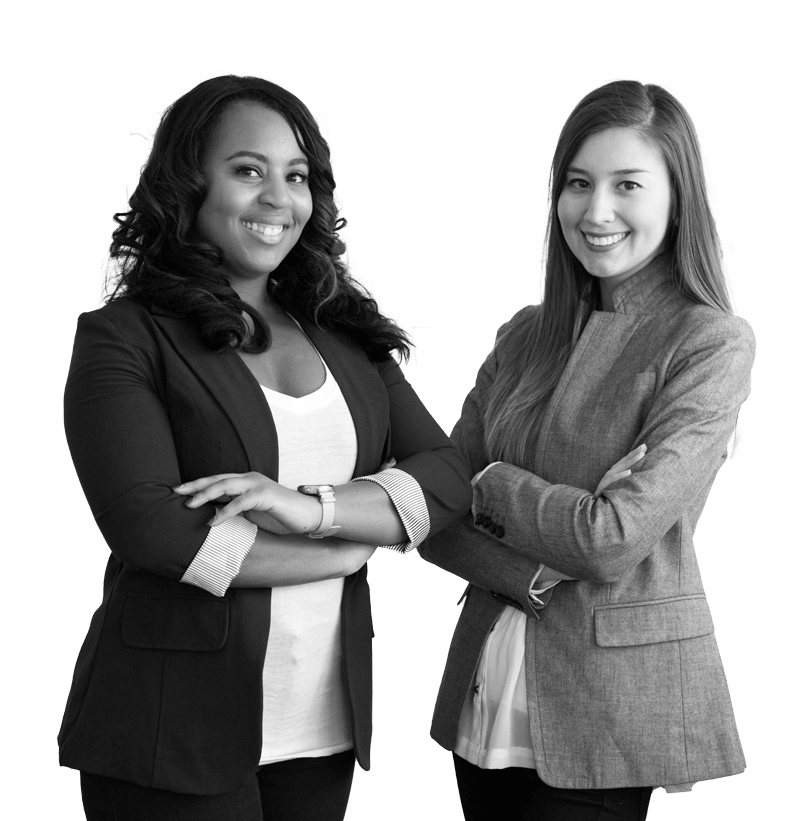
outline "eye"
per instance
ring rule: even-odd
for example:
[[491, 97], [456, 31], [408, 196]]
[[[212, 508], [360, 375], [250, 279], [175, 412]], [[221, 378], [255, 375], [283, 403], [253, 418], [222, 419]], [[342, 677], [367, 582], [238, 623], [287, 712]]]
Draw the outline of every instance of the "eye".
[[619, 183], [618, 187], [620, 187], [625, 191], [633, 191], [641, 187], [641, 185], [635, 182], [631, 181], [623, 181]]
[[590, 183], [586, 180], [581, 178], [572, 178], [567, 181], [565, 188], [576, 190], [586, 190], [590, 187]]
[[294, 184], [302, 185], [308, 183], [308, 174], [299, 171], [295, 171], [290, 173], [287, 177], [287, 181]]
[[240, 176], [244, 176], [253, 178], [257, 178], [261, 176], [261, 173], [259, 169], [253, 166], [239, 166], [235, 168], [235, 174]]

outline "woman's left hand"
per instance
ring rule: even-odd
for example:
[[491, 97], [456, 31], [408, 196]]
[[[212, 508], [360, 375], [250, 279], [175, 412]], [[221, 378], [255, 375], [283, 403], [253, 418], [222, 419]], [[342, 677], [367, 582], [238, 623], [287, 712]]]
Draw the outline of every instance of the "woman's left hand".
[[243, 474], [221, 474], [203, 478], [183, 484], [173, 489], [176, 494], [193, 497], [186, 502], [186, 506], [193, 509], [207, 503], [217, 501], [227, 503], [208, 523], [213, 527], [239, 514], [244, 514], [260, 528], [278, 535], [310, 533], [318, 527], [321, 517], [320, 503], [316, 497], [303, 494], [285, 487], [255, 471]]

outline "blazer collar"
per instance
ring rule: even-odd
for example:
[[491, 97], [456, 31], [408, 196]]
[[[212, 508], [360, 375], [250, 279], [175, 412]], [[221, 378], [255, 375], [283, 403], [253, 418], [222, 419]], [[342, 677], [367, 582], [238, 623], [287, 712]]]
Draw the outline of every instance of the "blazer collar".
[[654, 259], [644, 268], [619, 285], [612, 294], [614, 312], [626, 314], [659, 314], [667, 305], [680, 298], [673, 276], [670, 262], [664, 253]]

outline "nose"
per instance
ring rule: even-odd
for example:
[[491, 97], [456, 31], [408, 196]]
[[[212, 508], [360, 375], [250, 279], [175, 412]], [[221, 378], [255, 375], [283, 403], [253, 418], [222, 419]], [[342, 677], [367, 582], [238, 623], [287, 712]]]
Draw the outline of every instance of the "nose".
[[276, 209], [288, 208], [291, 204], [291, 198], [287, 182], [282, 175], [275, 173], [270, 173], [265, 178], [259, 194], [258, 200], [260, 204], [270, 206]]
[[584, 217], [585, 221], [594, 225], [600, 225], [614, 221], [615, 215], [612, 196], [599, 185], [592, 191]]

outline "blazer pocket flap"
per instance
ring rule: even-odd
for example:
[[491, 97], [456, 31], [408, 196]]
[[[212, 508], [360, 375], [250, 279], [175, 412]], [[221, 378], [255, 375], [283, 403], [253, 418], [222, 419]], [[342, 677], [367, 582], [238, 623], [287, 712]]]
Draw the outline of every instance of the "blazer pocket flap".
[[694, 595], [649, 601], [599, 606], [595, 608], [595, 633], [597, 644], [604, 647], [615, 647], [639, 645], [693, 638], [711, 634], [714, 628], [705, 595]]
[[229, 602], [225, 600], [212, 601], [187, 598], [128, 595], [123, 609], [121, 636], [124, 643], [131, 647], [166, 650], [209, 651], [219, 650], [223, 647], [227, 638], [229, 615]]

